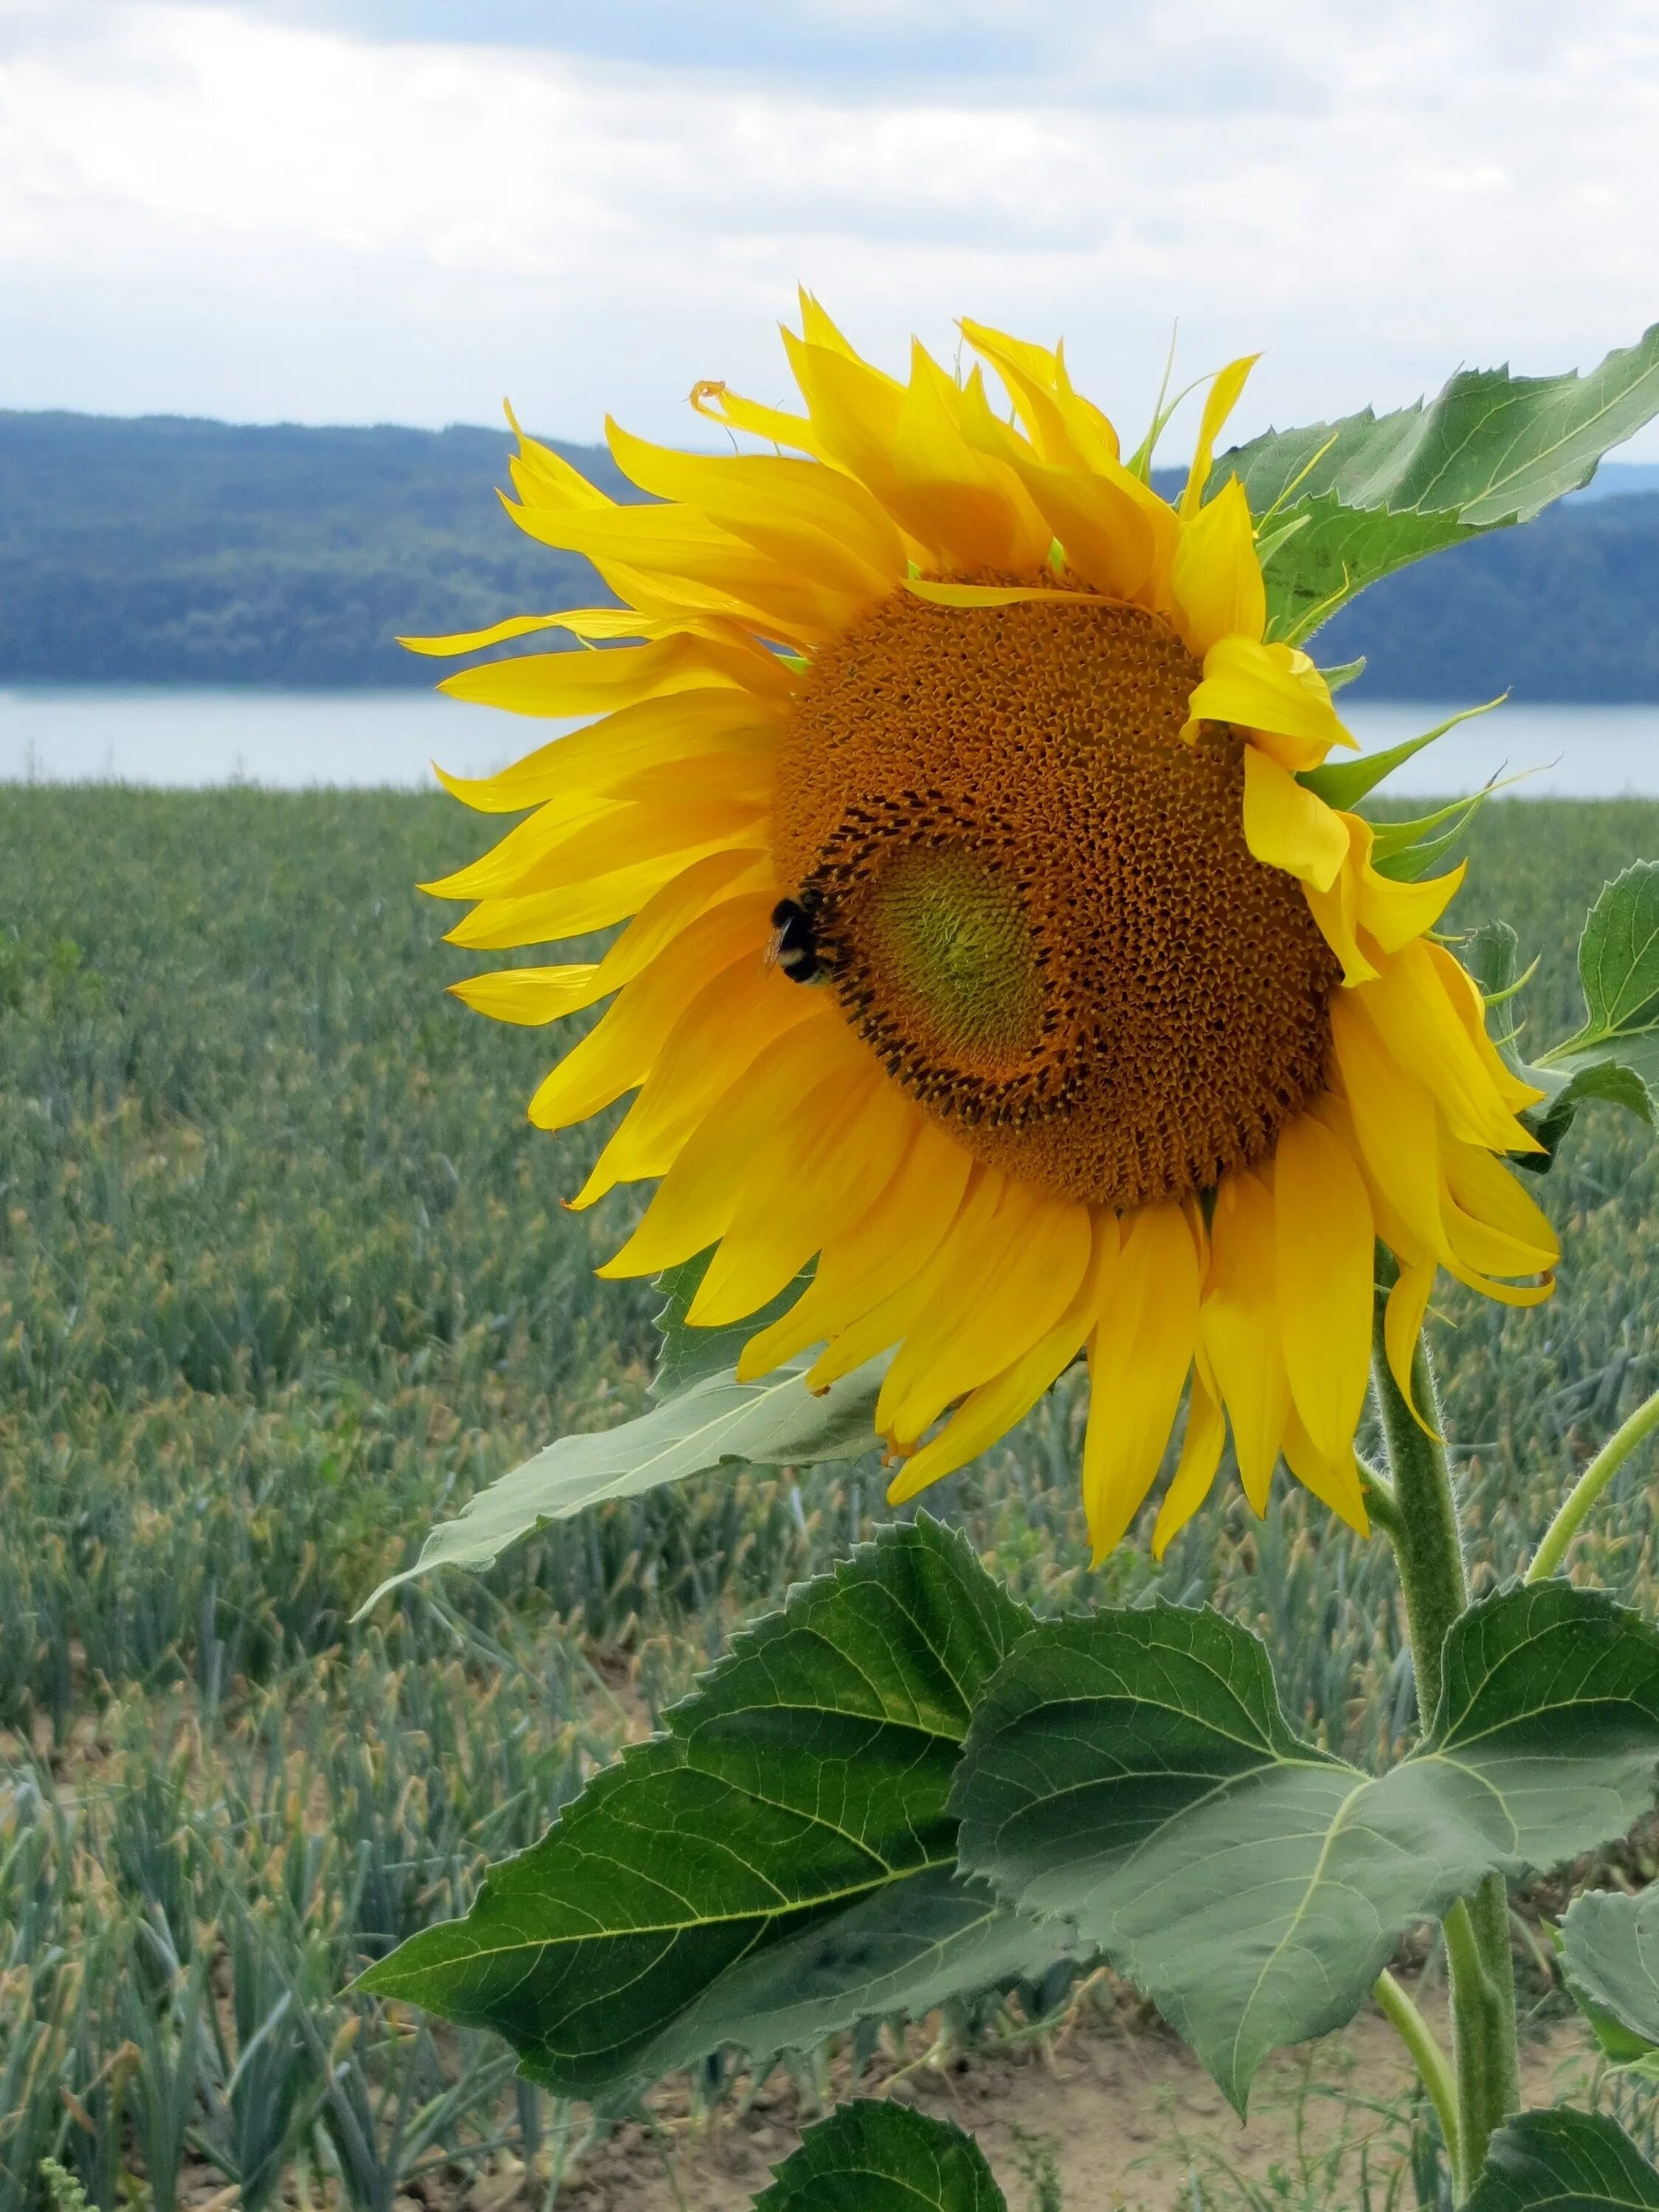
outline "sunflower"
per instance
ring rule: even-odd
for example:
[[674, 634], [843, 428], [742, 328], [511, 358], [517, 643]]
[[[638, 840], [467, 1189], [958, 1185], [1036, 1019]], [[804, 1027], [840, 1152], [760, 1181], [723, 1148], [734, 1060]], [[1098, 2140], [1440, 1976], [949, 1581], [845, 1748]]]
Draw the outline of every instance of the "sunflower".
[[1243, 1488], [1260, 1513], [1278, 1462], [1354, 1527], [1366, 1523], [1354, 1438], [1369, 1382], [1376, 1240], [1395, 1255], [1385, 1350], [1403, 1391], [1437, 1272], [1516, 1305], [1547, 1296], [1557, 1243], [1501, 1157], [1538, 1149], [1516, 1113], [1537, 1099], [1488, 1041], [1481, 994], [1434, 930], [1463, 876], [1399, 882], [1374, 866], [1371, 829], [1299, 780], [1352, 740], [1309, 656], [1271, 641], [1253, 515], [1236, 477], [1207, 498], [1214, 444], [1252, 363], [1214, 379], [1182, 495], [1166, 503], [1054, 352], [964, 321], [980, 368], [955, 377], [916, 345], [905, 384], [865, 362], [807, 296], [801, 334], [783, 333], [803, 411], [766, 407], [708, 383], [691, 395], [702, 415], [770, 448], [715, 456], [661, 448], [609, 426], [611, 454], [650, 503], [617, 504], [544, 446], [520, 437], [509, 513], [533, 539], [587, 556], [621, 606], [526, 617], [419, 648], [461, 653], [551, 628], [605, 648], [495, 659], [449, 678], [450, 693], [527, 715], [599, 718], [486, 781], [445, 782], [477, 810], [527, 814], [487, 856], [427, 889], [475, 904], [450, 937], [465, 948], [520, 947], [628, 924], [597, 963], [504, 970], [452, 987], [472, 1007], [524, 1024], [611, 1002], [535, 1092], [531, 1120], [557, 1130], [635, 1095], [573, 1205], [642, 1180], [657, 1188], [606, 1276], [652, 1275], [714, 1248], [689, 1318], [712, 1327], [756, 1316], [815, 1266], [793, 1303], [747, 1339], [738, 1373], [755, 1378], [811, 1350], [814, 1388], [887, 1354], [876, 1417], [903, 1500], [987, 1449], [1085, 1352], [1092, 1382], [1082, 1475], [1096, 1555], [1117, 1543], [1147, 1498], [1186, 1400], [1184, 1440], [1152, 1536], [1159, 1553], [1209, 1492], [1230, 1427]]

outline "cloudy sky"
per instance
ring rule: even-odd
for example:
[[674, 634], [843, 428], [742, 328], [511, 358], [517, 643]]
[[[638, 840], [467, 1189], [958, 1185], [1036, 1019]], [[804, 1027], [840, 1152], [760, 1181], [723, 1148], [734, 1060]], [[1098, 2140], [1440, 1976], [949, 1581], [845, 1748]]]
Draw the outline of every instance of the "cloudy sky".
[[[683, 401], [700, 375], [775, 400], [784, 392], [775, 325], [805, 280], [866, 348], [897, 367], [912, 330], [948, 356], [960, 312], [1067, 343], [1076, 373], [1128, 425], [1145, 416], [1176, 318], [1186, 372], [1267, 348], [1240, 428], [1413, 398], [1462, 362], [1545, 372], [1590, 362], [1659, 316], [1659, 0], [0, 0], [0, 405], [322, 421], [493, 421], [503, 393], [550, 434], [593, 437], [608, 407], [639, 430], [707, 441]], [[1659, 459], [1659, 431], [1647, 432], [1627, 457]]]

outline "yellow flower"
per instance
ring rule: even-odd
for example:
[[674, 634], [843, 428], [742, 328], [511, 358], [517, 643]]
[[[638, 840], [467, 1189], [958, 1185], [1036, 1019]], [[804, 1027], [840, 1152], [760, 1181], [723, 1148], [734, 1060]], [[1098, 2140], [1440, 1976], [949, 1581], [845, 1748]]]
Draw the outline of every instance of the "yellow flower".
[[1085, 1349], [1093, 1379], [1083, 1481], [1097, 1553], [1116, 1544], [1148, 1495], [1186, 1395], [1185, 1442], [1153, 1534], [1159, 1552], [1208, 1492], [1230, 1423], [1244, 1491], [1260, 1512], [1278, 1459], [1350, 1523], [1365, 1525], [1353, 1440], [1368, 1382], [1376, 1237], [1398, 1257], [1386, 1346], [1402, 1388], [1437, 1267], [1491, 1297], [1525, 1304], [1547, 1295], [1556, 1240], [1498, 1156], [1535, 1148], [1515, 1113], [1534, 1100], [1487, 1041], [1480, 993], [1432, 931], [1462, 878], [1395, 882], [1371, 866], [1371, 832], [1297, 779], [1349, 738], [1309, 657], [1265, 638], [1266, 603], [1250, 511], [1236, 479], [1204, 501], [1214, 443], [1251, 364], [1216, 379], [1183, 496], [1172, 507], [1123, 464], [1111, 423], [1071, 386], [1062, 354], [963, 325], [1012, 407], [1005, 420], [977, 368], [960, 383], [916, 346], [906, 384], [863, 362], [811, 298], [803, 298], [803, 335], [784, 334], [805, 413], [778, 411], [704, 384], [692, 396], [703, 414], [775, 449], [714, 457], [662, 449], [610, 427], [614, 458], [653, 504], [617, 504], [545, 447], [521, 438], [509, 513], [533, 538], [589, 557], [623, 607], [526, 618], [422, 648], [460, 652], [548, 628], [608, 648], [494, 661], [448, 678], [449, 692], [529, 715], [603, 717], [489, 780], [448, 787], [481, 811], [528, 813], [487, 856], [428, 890], [476, 902], [451, 939], [470, 948], [539, 944], [632, 920], [597, 964], [505, 970], [453, 988], [492, 1016], [532, 1024], [612, 999], [533, 1097], [532, 1120], [558, 1129], [635, 1094], [574, 1204], [641, 1179], [658, 1188], [607, 1275], [651, 1274], [717, 1246], [690, 1320], [726, 1325], [758, 1312], [816, 1259], [810, 1286], [745, 1346], [739, 1373], [752, 1377], [814, 1346], [818, 1385], [890, 1351], [877, 1413], [904, 1499], [994, 1443]]

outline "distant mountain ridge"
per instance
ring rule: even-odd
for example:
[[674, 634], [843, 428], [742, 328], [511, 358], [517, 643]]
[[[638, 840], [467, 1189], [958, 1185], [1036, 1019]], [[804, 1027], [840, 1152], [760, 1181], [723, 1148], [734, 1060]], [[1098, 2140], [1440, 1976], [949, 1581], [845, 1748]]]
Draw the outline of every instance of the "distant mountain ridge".
[[[0, 411], [0, 682], [249, 684], [325, 687], [431, 684], [439, 670], [396, 647], [395, 635], [480, 628], [509, 613], [609, 600], [585, 562], [534, 544], [502, 515], [495, 487], [507, 485], [507, 434], [462, 425], [435, 433], [396, 427], [240, 426], [170, 416], [130, 418]], [[1364, 697], [1470, 700], [1510, 689], [1518, 699], [1583, 701], [1659, 701], [1659, 465], [1609, 462], [1589, 487], [1523, 530], [1496, 532], [1383, 581], [1319, 634], [1318, 657], [1329, 663], [1367, 655]], [[616, 496], [634, 497], [604, 449], [559, 444], [557, 449]]]
[[[477, 629], [509, 612], [610, 601], [585, 561], [534, 544], [503, 514], [495, 488], [507, 486], [508, 434], [460, 425], [444, 430], [231, 425], [197, 418], [0, 412], [0, 681], [250, 684], [306, 686], [430, 685], [438, 670], [396, 646], [396, 635]], [[602, 448], [557, 448], [615, 496], [636, 497]]]

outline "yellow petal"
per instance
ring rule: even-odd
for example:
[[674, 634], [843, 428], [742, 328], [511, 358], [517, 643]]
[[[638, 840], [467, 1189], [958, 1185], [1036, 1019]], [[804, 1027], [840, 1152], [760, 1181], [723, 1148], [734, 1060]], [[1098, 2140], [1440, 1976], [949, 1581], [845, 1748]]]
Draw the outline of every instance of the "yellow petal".
[[1334, 1465], [1350, 1455], [1368, 1383], [1372, 1327], [1375, 1224], [1364, 1180], [1347, 1149], [1317, 1119], [1304, 1114], [1282, 1130], [1274, 1159], [1275, 1234], [1279, 1310], [1285, 1355], [1294, 1406], [1317, 1453]]
[[708, 975], [748, 954], [758, 966], [767, 921], [760, 900], [734, 899], [692, 922], [646, 971], [624, 988], [597, 1024], [544, 1079], [530, 1104], [530, 1118], [538, 1127], [559, 1128], [586, 1119], [641, 1082], [686, 1000]]
[[1249, 732], [1283, 767], [1297, 771], [1318, 765], [1334, 744], [1352, 747], [1355, 742], [1337, 717], [1326, 680], [1306, 654], [1281, 644], [1265, 645], [1241, 635], [1223, 635], [1204, 655], [1204, 677], [1190, 697], [1188, 730], [1205, 720], [1225, 723]]
[[719, 686], [683, 692], [618, 709], [595, 723], [556, 738], [493, 776], [476, 780], [453, 777], [439, 767], [434, 770], [447, 791], [477, 811], [513, 814], [576, 792], [610, 795], [618, 781], [655, 762], [744, 750], [765, 757], [774, 755], [782, 719], [780, 702], [756, 698], [738, 687]]
[[580, 791], [543, 805], [532, 817], [518, 823], [489, 852], [450, 875], [422, 883], [419, 887], [430, 896], [467, 899], [506, 896], [520, 886], [519, 878], [556, 847], [598, 820], [616, 817], [619, 806], [608, 794]]
[[695, 384], [690, 396], [690, 404], [696, 412], [726, 428], [740, 430], [793, 450], [818, 457], [818, 446], [810, 422], [804, 417], [749, 400], [732, 392], [724, 381], [704, 380]]
[[1460, 1204], [1528, 1251], [1540, 1268], [1555, 1266], [1560, 1258], [1559, 1238], [1551, 1222], [1507, 1164], [1478, 1148], [1448, 1144], [1443, 1158], [1449, 1182]]
[[1358, 1468], [1352, 1443], [1337, 1454], [1326, 1455], [1315, 1445], [1292, 1409], [1287, 1421], [1283, 1452], [1291, 1473], [1299, 1482], [1362, 1536], [1369, 1534], [1369, 1524]]
[[830, 1022], [835, 1018], [813, 994], [793, 985], [756, 957], [742, 956], [694, 991], [658, 1050], [635, 1097], [570, 1207], [582, 1211], [619, 1184], [665, 1175], [712, 1106], [779, 1036], [809, 1021]]
[[1086, 1513], [1097, 1563], [1120, 1541], [1152, 1486], [1164, 1455], [1194, 1350], [1198, 1319], [1200, 1265], [1190, 1224], [1179, 1206], [1144, 1208], [1128, 1219], [1117, 1269], [1091, 1345], [1091, 1406], [1085, 1437], [1083, 1478]]
[[808, 1386], [819, 1391], [902, 1339], [927, 1312], [939, 1286], [959, 1275], [965, 1256], [973, 1254], [999, 1204], [1006, 1180], [999, 1170], [975, 1166], [970, 1172], [963, 1200], [948, 1230], [928, 1260], [901, 1285], [835, 1334], [807, 1375]]
[[446, 934], [445, 941], [466, 949], [482, 950], [537, 945], [584, 934], [611, 926], [638, 910], [644, 902], [686, 863], [684, 856], [665, 854], [602, 877], [520, 897], [485, 899]]
[[[1376, 979], [1379, 970], [1361, 947], [1358, 933], [1361, 900], [1359, 872], [1351, 844], [1349, 852], [1330, 887], [1323, 891], [1304, 878], [1303, 890], [1310, 915], [1342, 968], [1344, 983], [1351, 989]], [[1336, 818], [1346, 824], [1352, 839], [1353, 817], [1341, 815]]]
[[1370, 861], [1372, 831], [1358, 817], [1348, 818], [1354, 840], [1358, 877], [1358, 920], [1384, 951], [1396, 951], [1412, 939], [1423, 936], [1437, 924], [1465, 878], [1468, 863], [1461, 863], [1444, 877], [1402, 882], [1380, 875]]
[[918, 343], [913, 349], [912, 378], [893, 429], [891, 456], [900, 519], [913, 535], [932, 545], [943, 565], [962, 570], [988, 568], [1019, 573], [1036, 568], [1046, 559], [1053, 532], [1036, 510], [1013, 470], [968, 444], [961, 426], [963, 395]]
[[1245, 1169], [1225, 1176], [1218, 1188], [1211, 1229], [1211, 1263], [1200, 1315], [1200, 1339], [1231, 1418], [1241, 1480], [1249, 1503], [1258, 1515], [1264, 1513], [1291, 1396], [1278, 1304], [1273, 1199], [1260, 1178]]
[[1237, 359], [1215, 375], [1203, 411], [1196, 447], [1179, 509], [1183, 521], [1197, 513], [1211, 470], [1215, 442], [1241, 395], [1252, 368], [1260, 357], [1259, 354]]
[[1046, 1334], [1065, 1312], [1084, 1277], [1092, 1247], [1088, 1209], [1078, 1203], [1050, 1197], [1022, 1182], [1011, 1181], [980, 1247], [963, 1257], [957, 1278], [940, 1285], [927, 1311], [907, 1336], [885, 1377], [875, 1415], [876, 1426], [896, 1449], [911, 1449], [951, 1401], [995, 1376]]
[[781, 1168], [769, 1179], [759, 1159], [747, 1173], [738, 1206], [689, 1310], [692, 1326], [726, 1325], [757, 1311], [794, 1280], [835, 1229], [857, 1216], [870, 1195], [885, 1187], [902, 1156], [918, 1109], [861, 1048], [855, 1066], [821, 1082], [817, 1092], [781, 1126], [775, 1153]]
[[848, 1033], [827, 1024], [812, 1023], [789, 1030], [775, 1042], [715, 1104], [664, 1177], [636, 1229], [613, 1258], [597, 1271], [607, 1279], [655, 1273], [690, 1259], [725, 1237], [755, 1170], [774, 1185], [793, 1157], [788, 1140], [793, 1120], [825, 1081], [840, 1082]]
[[1256, 860], [1292, 874], [1321, 892], [1330, 890], [1349, 854], [1348, 833], [1344, 820], [1291, 774], [1253, 746], [1244, 748], [1243, 827], [1248, 848]]
[[1371, 1018], [1367, 992], [1338, 992], [1329, 1004], [1333, 1040], [1362, 1166], [1405, 1226], [1416, 1249], [1438, 1255], [1444, 1243], [1440, 1211], [1441, 1145], [1434, 1103], [1430, 1091], [1389, 1054]]
[[678, 501], [573, 511], [508, 507], [508, 512], [527, 535], [556, 550], [585, 555], [601, 568], [614, 562], [651, 574], [703, 582], [748, 605], [781, 613], [787, 619], [825, 612], [833, 593], [815, 594], [810, 580], [784, 572], [699, 508]]
[[516, 488], [526, 503], [571, 508], [605, 508], [616, 504], [609, 495], [554, 450], [522, 433], [510, 404], [504, 410], [519, 441], [518, 452], [509, 459], [509, 469]]
[[[1518, 1078], [1499, 1054], [1487, 1033], [1486, 1004], [1482, 994], [1452, 952], [1443, 945], [1428, 944], [1423, 948], [1428, 963], [1440, 978], [1449, 1000], [1484, 1068], [1506, 1108], [1514, 1112], [1541, 1102], [1546, 1093]], [[1526, 1146], [1510, 1146], [1507, 1149], [1543, 1149], [1529, 1139]]]
[[[1013, 471], [1063, 553], [1066, 568], [1096, 590], [1116, 599], [1133, 600], [1147, 590], [1158, 560], [1158, 538], [1146, 509], [1135, 495], [1140, 489], [1113, 462], [1107, 475], [1093, 473], [1075, 461], [1056, 465], [993, 414], [976, 379], [962, 395], [961, 428], [974, 448], [994, 456]], [[1065, 442], [1066, 432], [1058, 428], [1049, 443]]]
[[558, 967], [520, 968], [470, 977], [447, 986], [449, 993], [476, 1011], [493, 1018], [520, 1025], [542, 1025], [589, 1006], [607, 994], [605, 985], [595, 982], [599, 972], [597, 963]]
[[1117, 1255], [1119, 1240], [1116, 1217], [1102, 1210], [1092, 1221], [1091, 1256], [1081, 1281], [1061, 1317], [1003, 1371], [973, 1389], [939, 1432], [906, 1462], [889, 1488], [889, 1503], [898, 1505], [983, 1452], [1021, 1420], [1077, 1355], [1095, 1325]]
[[706, 687], [733, 688], [736, 683], [729, 655], [723, 656], [704, 639], [677, 635], [647, 644], [521, 656], [478, 665], [446, 677], [438, 688], [448, 696], [528, 716], [573, 716], [606, 711], [639, 701]]
[[404, 649], [426, 656], [447, 657], [487, 648], [550, 629], [559, 629], [586, 641], [612, 640], [645, 641], [684, 629], [684, 623], [671, 624], [627, 607], [592, 610], [563, 610], [544, 614], [513, 617], [482, 629], [437, 636], [400, 635], [396, 641]]
[[1537, 1149], [1537, 1143], [1510, 1115], [1486, 1056], [1469, 1031], [1432, 956], [1434, 950], [1421, 939], [1412, 941], [1389, 959], [1376, 981], [1366, 986], [1368, 1010], [1389, 1052], [1430, 1090], [1455, 1135], [1494, 1152]]
[[1419, 1425], [1438, 1443], [1443, 1440], [1414, 1399], [1413, 1370], [1414, 1357], [1437, 1273], [1432, 1265], [1403, 1266], [1389, 1292], [1385, 1310], [1384, 1334], [1386, 1357], [1394, 1379]]
[[[774, 901], [769, 869], [758, 870], [755, 854], [740, 849], [713, 853], [684, 870], [653, 894], [610, 948], [599, 966], [597, 995], [605, 995], [639, 975], [700, 915], [730, 896], [753, 892], [769, 915]], [[762, 884], [753, 881], [758, 871], [766, 878]]]
[[787, 331], [782, 334], [791, 368], [806, 404], [816, 447], [828, 459], [866, 486], [889, 514], [900, 519], [891, 457], [893, 441], [904, 398], [903, 387], [869, 365], [834, 348], [816, 344]]
[[1182, 526], [1173, 556], [1170, 581], [1182, 635], [1189, 649], [1202, 659], [1221, 639], [1236, 635], [1259, 642], [1266, 623], [1266, 596], [1248, 501], [1241, 484], [1235, 479]]
[[1005, 386], [1038, 459], [1071, 471], [1082, 465], [1057, 401], [1058, 360], [1051, 350], [1016, 338], [963, 318], [959, 325], [971, 347], [994, 367]]
[[612, 787], [616, 799], [656, 806], [689, 806], [717, 801], [770, 810], [775, 781], [775, 762], [773, 754], [741, 751], [731, 753], [712, 752], [689, 758], [668, 758], [642, 767]]
[[708, 455], [682, 453], [641, 441], [607, 421], [607, 435], [617, 462], [638, 486], [662, 499], [690, 502], [723, 528], [778, 558], [791, 557], [823, 567], [840, 588], [856, 594], [884, 591], [905, 569], [902, 539], [878, 501], [848, 477], [815, 462], [763, 455]]
[[1154, 1558], [1161, 1562], [1170, 1541], [1202, 1506], [1212, 1485], [1225, 1438], [1225, 1425], [1220, 1407], [1195, 1371], [1190, 1393], [1187, 1425], [1180, 1461], [1162, 1501], [1151, 1542]]
[[748, 1340], [738, 1364], [739, 1380], [752, 1380], [816, 1343], [825, 1342], [909, 1282], [932, 1258], [961, 1209], [972, 1164], [969, 1156], [937, 1127], [917, 1118], [913, 1123], [908, 1147], [891, 1177], [856, 1220], [827, 1237], [814, 1277], [787, 1314]]
[[911, 595], [930, 604], [960, 608], [997, 607], [1032, 601], [1060, 602], [1085, 606], [1092, 603], [1089, 596], [1069, 587], [1038, 585], [992, 585], [968, 584], [916, 577], [905, 580], [904, 589]]
[[672, 872], [715, 848], [763, 848], [769, 842], [765, 801], [712, 800], [706, 804], [670, 805], [606, 805], [598, 818], [571, 828], [556, 806], [515, 830], [491, 852], [447, 878], [422, 887], [433, 896], [451, 898], [511, 898], [588, 878], [602, 878], [663, 854], [673, 856]]

